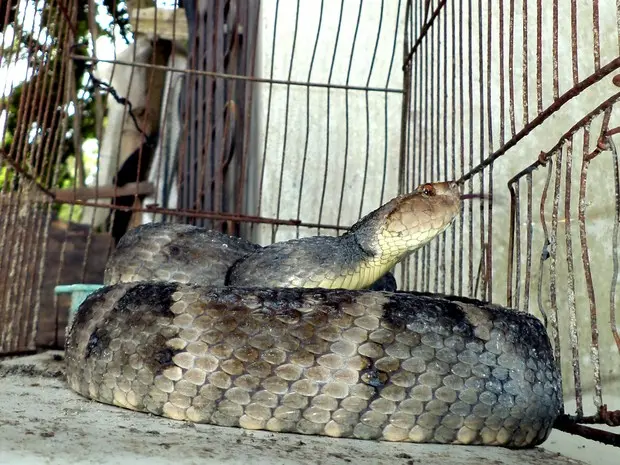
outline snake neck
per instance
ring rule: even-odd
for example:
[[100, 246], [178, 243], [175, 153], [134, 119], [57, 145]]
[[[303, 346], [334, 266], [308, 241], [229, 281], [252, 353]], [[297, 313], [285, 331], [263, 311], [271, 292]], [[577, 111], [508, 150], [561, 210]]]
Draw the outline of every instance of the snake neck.
[[[359, 265], [360, 273], [366, 273], [368, 285], [392, 269], [401, 261], [440, 234], [451, 225], [456, 216], [451, 214], [451, 210], [457, 211], [456, 207], [452, 205], [454, 199], [450, 198], [446, 201], [438, 200], [431, 201], [434, 203], [445, 202], [444, 214], [434, 220], [424, 219], [428, 223], [421, 226], [421, 222], [416, 222], [409, 218], [404, 221], [396, 216], [402, 215], [404, 210], [412, 210], [410, 206], [402, 207], [403, 196], [394, 199], [370, 213], [353, 225], [340, 239], [344, 242], [354, 243], [359, 250], [361, 257]], [[413, 216], [426, 218], [428, 207], [420, 201], [418, 207], [420, 211]], [[397, 221], [396, 226], [389, 224], [393, 221]]]
[[389, 241], [385, 234], [384, 209], [380, 208], [367, 216], [351, 227], [348, 232], [339, 237], [344, 248], [357, 250], [357, 262], [356, 267], [359, 274], [359, 289], [369, 286], [388, 272], [399, 262], [412, 252], [405, 247], [398, 247], [398, 242]]

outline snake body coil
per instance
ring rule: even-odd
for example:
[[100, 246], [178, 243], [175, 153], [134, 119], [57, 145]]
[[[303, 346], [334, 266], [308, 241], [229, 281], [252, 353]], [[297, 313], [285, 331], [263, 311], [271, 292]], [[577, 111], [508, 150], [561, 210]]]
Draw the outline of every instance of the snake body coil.
[[[83, 302], [71, 325], [66, 342], [67, 378], [70, 387], [88, 398], [113, 405], [181, 420], [255, 429], [380, 440], [529, 447], [545, 441], [562, 406], [561, 381], [545, 329], [537, 318], [476, 300], [431, 294], [376, 291], [394, 286], [387, 271], [407, 253], [426, 243], [450, 224], [461, 205], [453, 184], [425, 185], [412, 194], [394, 200], [364, 218], [342, 238], [301, 240], [264, 247], [191, 226], [151, 225], [134, 230], [122, 239], [106, 270], [106, 285]], [[310, 252], [316, 243], [331, 253], [332, 261]], [[410, 224], [425, 215], [429, 219], [414, 227], [412, 237]]]

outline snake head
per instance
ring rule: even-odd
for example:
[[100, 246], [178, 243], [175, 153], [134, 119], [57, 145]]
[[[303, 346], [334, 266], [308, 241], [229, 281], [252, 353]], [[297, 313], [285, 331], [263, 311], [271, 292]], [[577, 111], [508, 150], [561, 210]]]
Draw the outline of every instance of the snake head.
[[350, 229], [350, 233], [354, 234], [359, 245], [368, 253], [380, 259], [385, 263], [395, 264], [407, 255], [424, 245], [443, 232], [454, 220], [460, 211], [461, 207], [461, 188], [456, 182], [423, 183], [411, 193], [398, 196], [363, 218]]
[[435, 183], [426, 183], [419, 186], [411, 193], [397, 197], [392, 209], [387, 215], [383, 234], [386, 239], [399, 242], [410, 251], [414, 250], [422, 246], [444, 231], [455, 219], [461, 208], [461, 190], [457, 182], [439, 182]]

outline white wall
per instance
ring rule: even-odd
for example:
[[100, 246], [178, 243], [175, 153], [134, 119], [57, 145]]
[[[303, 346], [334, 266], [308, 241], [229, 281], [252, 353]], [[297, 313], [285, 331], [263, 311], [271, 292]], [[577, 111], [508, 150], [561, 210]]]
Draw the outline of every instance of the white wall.
[[[261, 216], [285, 219], [299, 218], [308, 222], [349, 225], [397, 193], [402, 98], [400, 94], [331, 89], [328, 118], [327, 89], [257, 84], [253, 109], [258, 119], [253, 136], [260, 185], [255, 186]], [[514, 109], [509, 107], [510, 2], [482, 2], [482, 48], [479, 41], [478, 1], [472, 1], [473, 13], [467, 11], [468, 2], [455, 2], [456, 14], [452, 16], [452, 2], [448, 2], [419, 52], [419, 60], [434, 47], [435, 61], [426, 62], [436, 70], [422, 81], [411, 111], [410, 157], [424, 157], [433, 163], [408, 172], [410, 189], [421, 182], [449, 178], [455, 174], [441, 163], [438, 171], [434, 157], [456, 158], [456, 177], [468, 170], [470, 156], [474, 165], [513, 137], [510, 116], [513, 112], [516, 134], [537, 115], [537, 2], [530, 2], [514, 1], [513, 59]], [[321, 2], [310, 0], [279, 2], [277, 25], [274, 36], [275, 1], [262, 1], [258, 75], [265, 78], [329, 83], [341, 2], [323, 2], [323, 20], [319, 19]], [[378, 48], [368, 86], [401, 89], [405, 2], [394, 2], [345, 0], [331, 83], [345, 85], [350, 64], [349, 85], [366, 86], [376, 43]], [[510, 200], [507, 181], [535, 160], [541, 151], [549, 151], [572, 125], [619, 90], [611, 81], [613, 73], [576, 96], [500, 158], [494, 165], [493, 234], [493, 301], [506, 304], [506, 293]], [[612, 270], [611, 245], [614, 217], [612, 162], [609, 150], [592, 161], [588, 170], [587, 226], [589, 258], [592, 265], [599, 326], [601, 371], [606, 393], [619, 393], [620, 357], [608, 322], [613, 311], [620, 322], [620, 311], [609, 304]], [[575, 320], [579, 330], [579, 359], [585, 389], [592, 390], [593, 380], [589, 300], [586, 291], [577, 219], [579, 178], [582, 162], [583, 130], [575, 134], [572, 176], [571, 206], [575, 291]], [[559, 323], [566, 394], [572, 393], [571, 341], [569, 337], [569, 284], [567, 278], [563, 180], [561, 194], [556, 256]], [[539, 206], [546, 175], [546, 167], [533, 172], [532, 275], [529, 308], [539, 317], [537, 283], [542, 280], [541, 303], [550, 311], [549, 262], [545, 260], [543, 276], [538, 273], [543, 240]], [[474, 205], [472, 250], [468, 243], [468, 215], [454, 227], [464, 231], [464, 242], [452, 243], [448, 234], [448, 251], [464, 252], [464, 266], [455, 266], [455, 280], [462, 283], [461, 293], [468, 293], [470, 264], [475, 279], [481, 255], [479, 207]], [[558, 96], [573, 87], [570, 1], [564, 0], [558, 4]], [[579, 82], [594, 73], [592, 1], [581, 1], [577, 3], [578, 78]], [[553, 103], [553, 2], [543, 2], [541, 23], [542, 109]], [[607, 64], [619, 55], [618, 11], [615, 2], [599, 2], [600, 65]], [[318, 229], [263, 225], [255, 228], [253, 239], [263, 244], [316, 233]], [[451, 269], [451, 254], [441, 264], [432, 244], [427, 262], [418, 261], [418, 280], [409, 282], [413, 288], [434, 290], [431, 282], [422, 282], [419, 277], [427, 266], [444, 277]], [[487, 86], [487, 42], [489, 13], [491, 18], [490, 102], [492, 138], [489, 142]], [[526, 253], [526, 182], [521, 183], [522, 252]], [[445, 91], [449, 108], [424, 106], [430, 89], [436, 94], [439, 85], [441, 104]], [[603, 115], [592, 122], [590, 150], [594, 150]], [[620, 127], [620, 112], [617, 104], [610, 117], [609, 127]], [[321, 27], [313, 69], [309, 77], [310, 62], [319, 23]], [[527, 71], [524, 66], [523, 27], [527, 16]], [[360, 3], [363, 7], [352, 59], [351, 54]], [[551, 190], [545, 211], [549, 228], [553, 195]], [[462, 105], [451, 106], [453, 93], [465, 95]], [[472, 53], [469, 57], [467, 25], [472, 25]], [[455, 91], [451, 85], [453, 60], [457, 70]], [[444, 57], [444, 27], [447, 26], [447, 62]], [[469, 137], [470, 109], [473, 113], [473, 137]], [[503, 122], [500, 95], [502, 85], [505, 97]], [[521, 284], [523, 290], [526, 258], [523, 254]], [[378, 43], [377, 38], [382, 2], [384, 10]], [[445, 290], [451, 277], [439, 282], [439, 290]], [[295, 39], [295, 14], [299, 4], [299, 20]], [[479, 84], [483, 82], [483, 107], [479, 100]], [[499, 53], [500, 36], [504, 45], [503, 63]], [[483, 179], [488, 190], [490, 170], [486, 170]], [[449, 124], [447, 134], [442, 133], [444, 116]], [[524, 120], [524, 100], [528, 107], [529, 119]], [[475, 177], [473, 186], [478, 191], [481, 177]], [[363, 189], [365, 163], [369, 176]], [[591, 390], [585, 402], [592, 409]], [[480, 110], [485, 116], [483, 129], [480, 125]], [[459, 39], [464, 47], [462, 57], [458, 49]], [[527, 95], [523, 95], [523, 81], [528, 85]], [[469, 97], [469, 70], [473, 95]], [[320, 234], [334, 234], [331, 230], [321, 229]], [[446, 136], [448, 153], [442, 152]], [[464, 153], [465, 164], [461, 167], [460, 154]], [[304, 155], [307, 169], [302, 177]], [[498, 28], [503, 14], [503, 32]], [[458, 26], [452, 34], [453, 18]], [[482, 75], [477, 69], [483, 59]], [[294, 50], [293, 67], [288, 68]], [[463, 34], [457, 28], [462, 20]], [[452, 133], [458, 134], [452, 146]], [[524, 308], [522, 295], [519, 307]]]
[[[256, 85], [254, 107], [257, 118], [253, 156], [258, 160], [256, 167], [262, 189], [259, 199], [261, 216], [289, 219], [299, 218], [306, 222], [348, 226], [367, 213], [397, 194], [399, 144], [402, 97], [400, 93], [320, 88], [261, 83]], [[257, 73], [260, 77], [294, 81], [402, 90], [402, 47], [404, 10], [399, 11], [397, 1], [384, 2], [382, 15], [380, 0], [363, 1], [357, 36], [354, 42], [360, 2], [344, 0], [339, 34], [340, 2], [321, 2], [310, 0], [279, 2], [277, 24], [273, 20], [276, 14], [276, 0], [262, 1]], [[296, 227], [281, 226], [276, 231], [269, 225], [256, 227], [254, 239], [263, 244], [296, 237]], [[318, 233], [316, 228], [302, 228], [298, 233], [303, 236]], [[364, 190], [364, 171], [367, 164], [367, 178]], [[323, 229], [320, 233], [331, 234], [335, 232]], [[311, 65], [316, 41], [316, 52]], [[297, 6], [299, 19], [296, 24]]]

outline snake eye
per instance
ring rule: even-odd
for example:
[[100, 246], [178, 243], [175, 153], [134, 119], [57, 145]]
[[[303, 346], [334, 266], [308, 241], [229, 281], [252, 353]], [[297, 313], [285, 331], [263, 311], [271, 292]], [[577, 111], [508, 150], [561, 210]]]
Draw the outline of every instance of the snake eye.
[[425, 195], [430, 196], [434, 196], [436, 193], [435, 187], [431, 184], [424, 184], [421, 189], [422, 193]]

